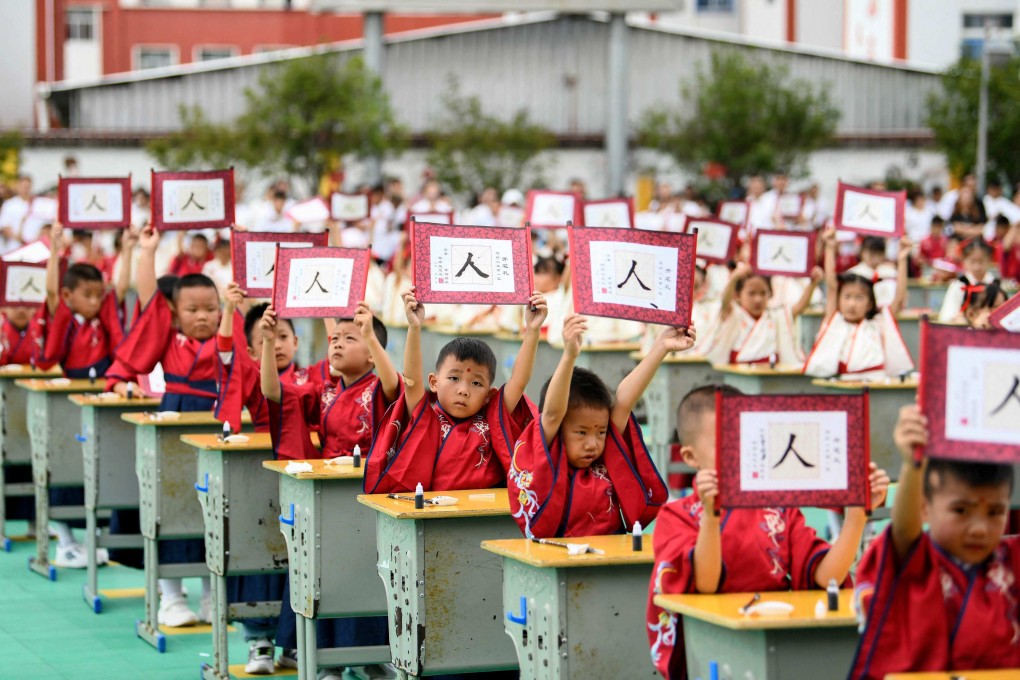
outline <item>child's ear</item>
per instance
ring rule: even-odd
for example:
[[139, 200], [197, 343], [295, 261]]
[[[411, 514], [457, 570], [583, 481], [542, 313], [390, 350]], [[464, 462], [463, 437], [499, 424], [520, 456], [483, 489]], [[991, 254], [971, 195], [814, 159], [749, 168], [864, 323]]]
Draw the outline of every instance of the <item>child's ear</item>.
[[491, 399], [495, 396], [498, 391], [497, 388], [491, 387], [488, 392], [484, 404], [487, 405]]
[[249, 346], [247, 348], [247, 352], [250, 358], [255, 361], [260, 361], [261, 359], [260, 353], [256, 353], [253, 347]]
[[71, 289], [64, 287], [60, 287], [60, 296], [62, 301], [68, 303], [72, 293]]
[[930, 509], [929, 501], [926, 497], [922, 502], [921, 509], [921, 514], [922, 524], [927, 524], [929, 520], [929, 507]]
[[434, 393], [437, 392], [437, 386], [438, 378], [436, 374], [430, 372], [428, 375], [428, 383], [430, 391]]
[[697, 468], [697, 464], [692, 447], [683, 444], [680, 448], [680, 452], [683, 462], [692, 467]]

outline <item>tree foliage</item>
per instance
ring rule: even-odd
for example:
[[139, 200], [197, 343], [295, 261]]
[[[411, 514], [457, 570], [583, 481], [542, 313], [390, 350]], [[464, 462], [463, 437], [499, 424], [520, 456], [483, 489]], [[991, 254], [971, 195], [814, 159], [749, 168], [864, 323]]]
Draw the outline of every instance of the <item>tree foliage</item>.
[[748, 174], [778, 172], [800, 174], [808, 153], [831, 143], [841, 113], [830, 101], [827, 86], [790, 78], [787, 67], [752, 61], [738, 51], [715, 51], [707, 70], [700, 67], [690, 81], [681, 83], [682, 99], [689, 104], [687, 114], [664, 108], [653, 109], [645, 113], [638, 128], [638, 144], [668, 153], [683, 168], [699, 174], [707, 164], [720, 164], [730, 186]]
[[545, 167], [538, 157], [541, 152], [554, 146], [557, 139], [549, 130], [530, 121], [525, 109], [518, 110], [507, 121], [485, 113], [478, 97], [461, 95], [458, 81], [452, 78], [441, 100], [445, 114], [437, 126], [426, 134], [431, 149], [426, 159], [441, 182], [455, 194], [477, 194], [487, 187], [493, 187], [500, 191], [513, 187], [528, 187], [541, 184]]
[[218, 167], [233, 164], [300, 177], [314, 187], [335, 156], [351, 154], [360, 157], [380, 155], [403, 148], [407, 133], [397, 122], [380, 79], [357, 58], [341, 61], [332, 55], [315, 55], [266, 68], [260, 76], [258, 90], [245, 90], [246, 109], [236, 120], [228, 124], [210, 123], [199, 107], [181, 110], [182, 130], [150, 144], [148, 149], [159, 162], [171, 168], [193, 167], [197, 164]]
[[[932, 128], [937, 146], [945, 153], [952, 173], [959, 176], [971, 170], [976, 160], [981, 65], [979, 60], [963, 58], [947, 70], [941, 77], [941, 89], [930, 93], [927, 103], [927, 123]], [[1020, 58], [1014, 58], [1005, 64], [991, 67], [989, 74], [988, 98], [989, 106], [987, 146], [988, 152], [988, 171], [990, 175], [1003, 175], [1007, 178], [1020, 179], [1020, 157], [1016, 153], [1020, 140]]]
[[19, 169], [19, 153], [24, 144], [24, 139], [20, 132], [16, 130], [8, 130], [6, 131], [0, 131], [0, 181], [11, 181], [17, 176]]

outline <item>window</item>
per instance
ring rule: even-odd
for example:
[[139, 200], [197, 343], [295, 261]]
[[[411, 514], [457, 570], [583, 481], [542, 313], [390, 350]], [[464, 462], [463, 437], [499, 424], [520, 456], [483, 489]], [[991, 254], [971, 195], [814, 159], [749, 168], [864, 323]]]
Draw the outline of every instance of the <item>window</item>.
[[702, 12], [734, 12], [734, 0], [697, 0], [696, 5], [697, 11]]
[[66, 9], [65, 18], [66, 40], [81, 40], [90, 41], [95, 39], [95, 13], [92, 8], [84, 7], [71, 8]]
[[234, 46], [201, 46], [196, 48], [195, 53], [195, 61], [209, 61], [237, 56], [240, 50]]
[[983, 29], [987, 22], [991, 28], [1003, 28], [1008, 29], [1013, 27], [1013, 14], [963, 14], [963, 28], [970, 28]]
[[147, 46], [140, 46], [136, 48], [135, 63], [136, 70], [140, 70], [165, 67], [174, 65], [177, 61], [173, 49], [169, 47]]

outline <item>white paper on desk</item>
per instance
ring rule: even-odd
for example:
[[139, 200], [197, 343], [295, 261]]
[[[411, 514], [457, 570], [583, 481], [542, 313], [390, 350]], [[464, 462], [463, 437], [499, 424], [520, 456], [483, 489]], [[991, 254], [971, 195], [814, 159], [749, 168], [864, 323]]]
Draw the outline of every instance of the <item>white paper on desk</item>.
[[304, 462], [292, 461], [287, 464], [284, 471], [288, 474], [293, 474], [309, 472], [313, 472], [313, 467], [310, 463]]

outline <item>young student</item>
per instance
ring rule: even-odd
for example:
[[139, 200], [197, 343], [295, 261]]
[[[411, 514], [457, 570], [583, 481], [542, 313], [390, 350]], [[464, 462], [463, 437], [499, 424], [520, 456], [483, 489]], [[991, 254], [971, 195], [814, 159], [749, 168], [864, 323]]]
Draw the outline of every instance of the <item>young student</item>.
[[836, 276], [836, 237], [834, 228], [823, 232], [826, 285], [826, 306], [823, 321], [813, 349], [805, 364], [803, 372], [807, 375], [826, 378], [836, 376], [845, 379], [868, 380], [889, 376], [899, 376], [915, 367], [901, 336], [895, 316], [902, 309], [907, 291], [907, 270], [910, 253], [909, 241], [903, 240], [898, 254], [897, 276], [893, 301], [886, 307], [876, 301], [876, 285], [872, 283], [872, 279], [850, 271]]
[[204, 266], [214, 257], [210, 250], [207, 237], [200, 233], [194, 233], [191, 237], [187, 250], [184, 249], [185, 232], [181, 231], [178, 237], [178, 253], [171, 262], [168, 273], [181, 277], [193, 274], [202, 274]]
[[213, 280], [220, 292], [221, 297], [225, 297], [228, 284], [233, 280], [233, 274], [231, 258], [231, 244], [229, 239], [219, 238], [216, 242], [213, 251], [213, 258], [208, 260], [201, 269], [201, 273]]
[[915, 404], [902, 407], [893, 438], [903, 458], [890, 526], [868, 547], [857, 570], [858, 614], [865, 623], [850, 675], [853, 680], [881, 679], [890, 673], [1020, 668], [1020, 540], [1017, 536], [1004, 537], [1014, 480], [1012, 465], [925, 459], [920, 467], [913, 462], [914, 448], [928, 444], [928, 422]]
[[932, 266], [935, 260], [947, 257], [947, 238], [945, 234], [945, 224], [941, 217], [935, 216], [931, 221], [929, 234], [919, 242], [919, 258], [923, 266]]
[[993, 264], [995, 252], [993, 247], [981, 237], [975, 237], [965, 242], [962, 249], [962, 255], [963, 275], [950, 283], [943, 300], [943, 304], [938, 316], [938, 323], [963, 323], [963, 304], [965, 295], [971, 287], [979, 285], [987, 285], [998, 281], [990, 270]]
[[886, 256], [887, 246], [885, 239], [875, 236], [867, 236], [862, 239], [858, 263], [848, 269], [848, 273], [857, 275], [872, 282], [878, 308], [889, 307], [892, 303], [897, 293], [898, 264], [888, 261]]
[[[831, 579], [845, 584], [867, 521], [864, 508], [848, 508], [842, 530], [831, 546], [807, 526], [798, 508], [752, 508], [724, 509], [716, 516], [715, 503], [719, 491], [716, 464], [716, 389], [735, 395], [740, 391], [728, 386], [704, 386], [691, 391], [682, 399], [677, 412], [677, 429], [684, 461], [697, 469], [693, 494], [668, 504], [660, 511], [653, 536], [655, 559], [649, 591], [647, 614], [647, 625], [653, 663], [666, 679], [686, 678], [685, 652], [679, 618], [654, 605], [653, 596], [664, 593], [709, 593], [825, 589]], [[870, 476], [872, 507], [883, 505], [889, 482], [888, 475], [872, 464]]]
[[43, 317], [41, 309], [21, 306], [11, 306], [2, 309], [2, 321], [0, 321], [0, 365], [18, 364], [23, 365], [34, 365], [37, 361], [41, 328], [39, 323]]
[[526, 537], [565, 537], [615, 534], [631, 529], [636, 521], [648, 525], [668, 498], [668, 492], [645, 446], [632, 411], [667, 353], [688, 349], [694, 345], [695, 330], [667, 328], [661, 332], [651, 350], [617, 388], [615, 400], [602, 380], [591, 371], [573, 366], [581, 349], [587, 319], [575, 314], [564, 320], [564, 353], [552, 377], [543, 385], [538, 419], [532, 421], [516, 442], [507, 477], [511, 511]]
[[[159, 362], [164, 372], [167, 387], [159, 409], [179, 412], [212, 411], [218, 392], [216, 381], [220, 364], [215, 338], [220, 316], [219, 296], [214, 283], [202, 274], [190, 274], [179, 278], [174, 285], [172, 300], [168, 301], [159, 291], [155, 270], [156, 253], [161, 235], [151, 227], [142, 232], [140, 240], [141, 251], [138, 260], [137, 289], [140, 311], [129, 334], [117, 349], [116, 359], [107, 373], [107, 389], [126, 397], [129, 382], [137, 375], [148, 375]], [[202, 578], [201, 612], [197, 615], [188, 607], [179, 578], [159, 579], [161, 595], [158, 622], [171, 627], [188, 626], [200, 621], [210, 622], [209, 578]], [[204, 561], [204, 543], [200, 538], [159, 542], [159, 560], [163, 564]]]
[[822, 270], [816, 267], [812, 274], [810, 285], [806, 287], [798, 304], [791, 308], [782, 306], [770, 307], [771, 285], [768, 277], [755, 273], [747, 263], [741, 262], [736, 266], [722, 297], [719, 321], [705, 354], [713, 364], [736, 364], [775, 363], [786, 366], [802, 366], [804, 358], [795, 334], [793, 322], [806, 308], [822, 274]]
[[[259, 328], [261, 339], [261, 389], [268, 402], [274, 450], [278, 459], [330, 458], [351, 455], [356, 446], [367, 456], [383, 415], [399, 394], [402, 381], [384, 349], [387, 340], [385, 327], [361, 301], [353, 319], [338, 319], [330, 334], [329, 370], [340, 374], [337, 382], [286, 383], [278, 371], [278, 355], [275, 349], [279, 334], [284, 328], [271, 305], [266, 306]], [[387, 620], [384, 616], [320, 620], [317, 624], [317, 642], [321, 648], [387, 644]], [[297, 643], [295, 615], [290, 605], [289, 587], [285, 585], [275, 643], [283, 648], [280, 659], [281, 666], [296, 666]], [[272, 673], [273, 644], [265, 634], [257, 639], [250, 639], [250, 667], [263, 666]], [[319, 680], [339, 680], [344, 672], [341, 667], [319, 672]], [[366, 672], [370, 677], [389, 676], [379, 666], [368, 666]], [[320, 434], [321, 452], [311, 445], [309, 433], [314, 430]]]
[[533, 293], [529, 300], [522, 344], [509, 381], [499, 391], [492, 387], [496, 374], [496, 358], [490, 347], [479, 339], [457, 337], [442, 348], [436, 361], [436, 372], [428, 374], [429, 392], [422, 383], [421, 330], [426, 308], [415, 299], [415, 287], [411, 288], [402, 295], [409, 327], [405, 347], [405, 389], [385, 415], [366, 463], [364, 486], [366, 493], [413, 492], [419, 482], [426, 491], [485, 488], [504, 485], [510, 457], [510, 447], [533, 417], [533, 407], [524, 395], [524, 390], [531, 377], [541, 326], [547, 314], [546, 302], [541, 294]]
[[1008, 299], [1008, 295], [1000, 286], [999, 282], [995, 282], [985, 285], [971, 286], [966, 293], [963, 305], [963, 316], [968, 326], [972, 328], [986, 330], [993, 328], [989, 320], [991, 313]]

